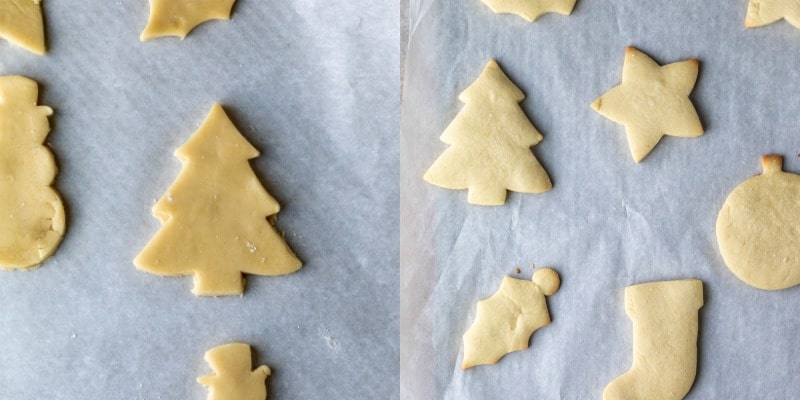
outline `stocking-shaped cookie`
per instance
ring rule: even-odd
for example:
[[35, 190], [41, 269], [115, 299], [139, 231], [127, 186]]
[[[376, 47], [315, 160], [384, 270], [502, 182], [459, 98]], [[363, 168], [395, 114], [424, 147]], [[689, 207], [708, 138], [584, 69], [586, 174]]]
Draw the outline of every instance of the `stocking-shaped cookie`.
[[691, 388], [695, 378], [697, 358], [698, 311], [704, 305], [702, 282], [698, 280], [678, 280], [635, 285], [625, 288], [625, 309], [634, 325], [633, 334], [633, 365], [628, 371], [611, 382], [604, 390], [603, 400], [659, 400], [682, 399]]
[[464, 356], [462, 367], [464, 369], [483, 364], [494, 364], [506, 354], [514, 351], [527, 349], [531, 335], [538, 329], [551, 323], [545, 297], [554, 294], [560, 286], [560, 279], [556, 271], [548, 268], [536, 270], [532, 281], [522, 280], [506, 276], [497, 292], [489, 298], [478, 302], [475, 322], [464, 335]]

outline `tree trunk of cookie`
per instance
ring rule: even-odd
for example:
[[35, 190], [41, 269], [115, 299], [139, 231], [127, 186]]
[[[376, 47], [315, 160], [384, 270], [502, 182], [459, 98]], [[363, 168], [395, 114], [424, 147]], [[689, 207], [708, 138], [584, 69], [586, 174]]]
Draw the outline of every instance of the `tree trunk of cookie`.
[[244, 286], [244, 279], [241, 272], [233, 269], [229, 271], [208, 271], [196, 272], [194, 279], [195, 286], [192, 291], [195, 295], [202, 296], [214, 296], [237, 295], [243, 294]]
[[778, 172], [782, 171], [782, 165], [783, 157], [779, 155], [766, 155], [762, 157], [762, 168], [764, 173], [769, 173]]
[[626, 312], [634, 324], [633, 335], [633, 364], [631, 369], [610, 383], [606, 388], [603, 395], [603, 400], [628, 399], [682, 399], [690, 390], [695, 378], [697, 359], [698, 311], [703, 306], [703, 292], [702, 283], [698, 280], [683, 280], [650, 283], [626, 287], [625, 294]]
[[504, 205], [507, 195], [507, 190], [501, 186], [499, 187], [470, 187], [468, 193], [468, 203], [476, 205], [485, 205], [489, 206], [494, 205]]

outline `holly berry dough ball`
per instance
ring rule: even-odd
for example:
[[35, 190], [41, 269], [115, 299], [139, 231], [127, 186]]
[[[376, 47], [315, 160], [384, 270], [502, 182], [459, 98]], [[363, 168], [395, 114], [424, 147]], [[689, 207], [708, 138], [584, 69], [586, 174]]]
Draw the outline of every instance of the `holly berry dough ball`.
[[800, 284], [800, 176], [782, 171], [782, 157], [777, 155], [767, 155], [762, 158], [763, 173], [747, 180], [733, 190], [726, 200], [717, 218], [716, 231], [721, 253], [727, 266], [739, 279], [757, 288], [767, 290], [777, 290], [791, 287]]

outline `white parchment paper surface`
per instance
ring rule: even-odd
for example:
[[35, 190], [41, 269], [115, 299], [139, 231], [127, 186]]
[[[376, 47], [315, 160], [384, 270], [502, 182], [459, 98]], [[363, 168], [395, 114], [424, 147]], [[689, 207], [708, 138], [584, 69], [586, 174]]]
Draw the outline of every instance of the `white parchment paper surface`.
[[[53, 258], [33, 272], [0, 272], [0, 400], [206, 399], [208, 393], [194, 379], [212, 372], [202, 359], [205, 350], [234, 340], [252, 344], [256, 362], [270, 366], [273, 374], [267, 381], [270, 399], [390, 399], [398, 397], [398, 154], [398, 33], [399, 5], [325, 0], [237, 1], [231, 22], [215, 21], [198, 26], [185, 40], [167, 38], [141, 43], [138, 38], [149, 17], [149, 1], [44, 1], [49, 53], [39, 58], [0, 40], [0, 75], [25, 74], [41, 83], [41, 103], [55, 109], [49, 142], [61, 170], [55, 181], [68, 209], [68, 232]], [[218, 100], [242, 133], [263, 154], [251, 163], [266, 189], [283, 205], [276, 224], [305, 266], [292, 276], [249, 277], [244, 297], [198, 298], [191, 294], [192, 278], [163, 278], [136, 271], [131, 261], [161, 225], [149, 210], [177, 176], [181, 165], [172, 152], [191, 136]]]
[[[783, 21], [763, 28], [744, 29], [747, 0], [607, 1], [579, 0], [571, 17], [550, 14], [531, 24], [514, 15], [496, 15], [480, 1], [411, 0], [409, 12], [409, 37], [401, 115], [401, 382], [403, 399], [599, 399], [606, 384], [630, 368], [632, 357], [632, 325], [624, 310], [624, 288], [635, 283], [696, 277], [704, 282], [705, 305], [700, 311], [699, 366], [690, 399], [796, 399], [800, 390], [800, 288], [771, 292], [757, 290], [738, 280], [724, 265], [715, 238], [715, 218], [729, 192], [744, 180], [761, 172], [760, 157], [773, 152], [785, 156], [784, 169], [800, 174], [800, 31]], [[531, 150], [551, 174], [554, 190], [540, 195], [511, 194], [503, 207], [480, 207], [466, 204], [466, 191], [449, 191], [425, 183], [420, 177], [447, 146], [437, 138], [462, 107], [456, 96], [476, 79], [490, 58], [494, 58], [528, 97], [520, 104], [545, 139]], [[592, 101], [620, 82], [625, 48], [632, 44], [662, 64], [693, 58], [700, 59], [700, 74], [692, 97], [707, 133], [696, 139], [666, 137], [640, 165], [632, 162], [623, 128], [589, 109]], [[496, 365], [460, 370], [463, 348], [461, 337], [474, 319], [476, 301], [493, 295], [505, 274], [530, 279], [533, 264], [558, 269], [564, 286], [548, 300], [553, 323], [534, 334], [530, 349], [508, 355]]]

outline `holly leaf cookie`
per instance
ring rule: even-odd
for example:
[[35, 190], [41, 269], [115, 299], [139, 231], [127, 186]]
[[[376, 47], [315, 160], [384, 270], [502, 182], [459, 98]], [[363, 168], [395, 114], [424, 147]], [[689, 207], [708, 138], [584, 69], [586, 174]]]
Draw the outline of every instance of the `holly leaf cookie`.
[[570, 15], [574, 7], [577, 0], [481, 0], [496, 13], [508, 13], [515, 14], [530, 22], [534, 21], [546, 13], [557, 13], [563, 15]]
[[661, 66], [644, 53], [632, 47], [627, 47], [621, 84], [611, 89], [590, 105], [592, 108], [605, 117], [626, 127], [628, 141], [631, 153], [635, 162], [640, 162], [651, 152], [664, 135], [683, 137], [696, 137], [705, 133], [689, 96], [694, 87], [698, 73], [699, 62], [695, 59], [673, 63]]
[[551, 321], [545, 297], [553, 294], [560, 288], [560, 279], [557, 272], [547, 267], [535, 271], [532, 281], [522, 280], [506, 276], [497, 292], [489, 298], [478, 302], [476, 318], [473, 324], [464, 335], [464, 354], [462, 369], [466, 369], [483, 364], [494, 364], [507, 353], [528, 348], [531, 335], [540, 328], [549, 325]]

